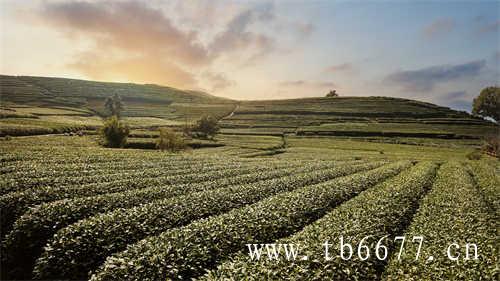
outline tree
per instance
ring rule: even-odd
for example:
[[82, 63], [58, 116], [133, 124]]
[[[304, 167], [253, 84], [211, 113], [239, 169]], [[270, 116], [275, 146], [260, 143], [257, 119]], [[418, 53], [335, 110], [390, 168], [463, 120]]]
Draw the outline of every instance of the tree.
[[338, 97], [338, 95], [336, 91], [337, 90], [332, 90], [328, 92], [326, 96], [327, 97]]
[[498, 123], [500, 120], [500, 87], [488, 87], [483, 89], [480, 93], [478, 97], [473, 100], [473, 105], [472, 114], [479, 115], [485, 117], [489, 117], [493, 119]]
[[113, 115], [105, 121], [104, 126], [100, 130], [100, 134], [102, 138], [103, 144], [104, 146], [117, 148], [120, 147], [124, 147], [125, 144], [130, 131], [129, 127], [118, 119], [117, 115]]
[[157, 148], [161, 149], [162, 150], [167, 150], [172, 152], [176, 152], [181, 150], [185, 148], [186, 144], [184, 140], [179, 134], [168, 128], [161, 128], [159, 129], [160, 133], [159, 137], [157, 141]]
[[219, 131], [218, 120], [215, 118], [211, 116], [205, 116], [203, 117], [197, 121], [196, 125], [192, 128], [192, 131], [203, 137], [208, 138], [206, 137], [214, 138], [212, 137]]
[[111, 116], [117, 116], [119, 119], [121, 116], [121, 112], [123, 111], [124, 107], [123, 103], [120, 96], [119, 95], [115, 93], [112, 97], [107, 97], [105, 101], [105, 107], [108, 112]]

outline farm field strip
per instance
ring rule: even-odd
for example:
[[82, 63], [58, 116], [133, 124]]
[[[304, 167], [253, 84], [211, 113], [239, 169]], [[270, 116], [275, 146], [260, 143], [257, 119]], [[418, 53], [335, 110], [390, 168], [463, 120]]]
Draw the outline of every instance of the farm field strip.
[[126, 278], [128, 280], [187, 279], [199, 276], [207, 269], [213, 268], [220, 260], [241, 249], [245, 243], [256, 243], [277, 239], [291, 234], [324, 214], [337, 205], [364, 190], [389, 177], [397, 174], [411, 165], [408, 160], [387, 165], [368, 171], [342, 177], [318, 184], [308, 186], [289, 192], [283, 193], [264, 199], [257, 203], [216, 216], [196, 221], [186, 226], [169, 230], [159, 235], [148, 238], [128, 247], [126, 251], [108, 257], [105, 263], [96, 271], [91, 280], [113, 280]]
[[[4, 174], [4, 178], [11, 178], [36, 177], [41, 178], [49, 176], [67, 176], [83, 175], [81, 173], [105, 173], [111, 170], [129, 171], [153, 168], [166, 168], [170, 167], [188, 165], [196, 162], [196, 160], [190, 159], [177, 159], [179, 160], [155, 162], [146, 161], [142, 162], [140, 161], [131, 163], [123, 161], [116, 161], [97, 163], [76, 162], [70, 163], [66, 162], [52, 163], [48, 167], [47, 163], [30, 161], [18, 161], [8, 166], [1, 169], [0, 172]], [[207, 161], [203, 164], [208, 165], [217, 163], [219, 161]]]
[[[300, 256], [308, 256], [307, 260], [290, 261], [284, 260], [270, 260], [266, 257], [258, 261], [249, 259], [247, 252], [239, 254], [229, 261], [224, 263], [201, 279], [206, 280], [264, 280], [268, 276], [283, 280], [377, 280], [386, 262], [378, 259], [373, 252], [378, 241], [386, 235], [392, 237], [382, 242], [391, 252], [394, 246], [391, 240], [394, 236], [401, 234], [411, 219], [418, 201], [431, 185], [438, 167], [434, 162], [422, 162], [407, 170], [403, 171], [398, 175], [385, 181], [370, 189], [363, 191], [357, 196], [334, 209], [326, 215], [292, 236], [278, 241], [276, 243], [296, 245], [300, 247]], [[363, 262], [356, 253], [347, 261], [341, 259], [333, 249], [338, 243], [337, 239], [342, 236], [345, 242], [354, 245], [364, 244], [369, 247], [371, 256]], [[331, 260], [325, 260], [324, 242], [328, 240], [331, 245], [330, 256]], [[363, 242], [362, 238], [372, 236]]]
[[258, 171], [264, 172], [269, 169], [269, 166], [253, 167], [249, 166], [238, 169], [234, 166], [230, 165], [221, 169], [204, 173], [200, 173], [197, 169], [190, 168], [186, 174], [170, 176], [166, 175], [154, 178], [143, 178], [138, 181], [136, 177], [104, 183], [96, 183], [83, 185], [53, 186], [40, 187], [6, 194], [0, 197], [0, 210], [1, 228], [2, 232], [0, 237], [3, 237], [10, 228], [15, 220], [26, 211], [29, 207], [43, 203], [58, 200], [72, 198], [83, 197], [150, 187], [154, 186], [172, 184], [195, 183], [202, 182], [214, 179], [240, 175]]
[[31, 177], [28, 175], [17, 178], [0, 180], [0, 196], [10, 192], [21, 191], [42, 186], [65, 186], [82, 185], [98, 183], [109, 183], [131, 179], [139, 178], [143, 179], [148, 178], [155, 178], [169, 176], [177, 176], [186, 175], [195, 171], [199, 173], [205, 173], [218, 170], [234, 168], [234, 169], [251, 167], [253, 165], [248, 165], [240, 163], [235, 163], [227, 164], [220, 162], [218, 163], [208, 164], [193, 162], [177, 165], [159, 166], [148, 169], [139, 169], [121, 171], [115, 168], [108, 168], [96, 173], [92, 171], [76, 176], [57, 176]]
[[[87, 276], [78, 274], [85, 273], [94, 268], [104, 261], [106, 256], [124, 249], [129, 244], [151, 235], [157, 234], [172, 228], [186, 224], [194, 220], [218, 214], [253, 203], [278, 193], [294, 190], [303, 186], [317, 183], [348, 174], [378, 167], [383, 163], [374, 163], [355, 165], [342, 165], [324, 169], [318, 171], [314, 166], [307, 168], [305, 172], [263, 181], [224, 188], [193, 193], [178, 197], [157, 201], [126, 210], [121, 209], [84, 220], [59, 231], [49, 243], [50, 251], [45, 251], [37, 263], [37, 270], [42, 273], [40, 278], [65, 278], [74, 277], [83, 278]], [[92, 266], [86, 261], [90, 256], [94, 262]], [[76, 263], [66, 264], [66, 260], [81, 261]], [[72, 252], [71, 256], [66, 256], [68, 248]], [[98, 235], [93, 237], [92, 233]], [[121, 243], [117, 241], [125, 241]]]
[[469, 168], [471, 171], [472, 176], [493, 212], [497, 219], [500, 218], [500, 177], [496, 172], [493, 166], [483, 162], [469, 162]]
[[[405, 234], [406, 237], [419, 236], [425, 237], [425, 246], [420, 251], [420, 260], [415, 261], [417, 247], [409, 247], [403, 252], [399, 261], [393, 256], [384, 274], [384, 280], [446, 280], [453, 276], [459, 276], [464, 280], [498, 280], [498, 225], [491, 213], [487, 203], [483, 199], [478, 189], [464, 167], [457, 162], [448, 162], [442, 165], [432, 189], [423, 199], [418, 211]], [[465, 260], [463, 256], [456, 262], [447, 257], [447, 246], [456, 243], [465, 249], [465, 243], [475, 243], [479, 248], [479, 260], [474, 260], [473, 252], [470, 260]], [[432, 254], [433, 262], [422, 261], [422, 259], [428, 259]], [[459, 250], [452, 247], [453, 250]]]
[[[74, 169], [81, 167], [87, 170], [96, 170], [114, 168], [127, 170], [130, 169], [137, 169], [152, 168], [158, 166], [164, 166], [186, 164], [192, 162], [204, 162], [205, 164], [216, 163], [227, 160], [227, 158], [215, 157], [182, 157], [170, 155], [167, 157], [163, 154], [157, 153], [156, 157], [142, 157], [139, 159], [134, 159], [134, 162], [129, 162], [129, 158], [124, 156], [104, 159], [94, 158], [90, 156], [74, 155], [48, 155], [45, 152], [43, 158], [36, 160], [28, 160], [22, 159], [26, 156], [20, 153], [16, 153], [10, 157], [11, 161], [8, 162], [0, 168], [0, 174], [5, 174], [15, 178], [16, 172], [23, 173], [30, 173], [34, 176], [39, 176], [38, 173], [51, 172], [55, 170], [62, 170], [70, 172]], [[239, 159], [243, 163], [256, 163], [255, 159]], [[133, 153], [130, 157], [134, 157]]]
[[[331, 168], [339, 165], [339, 163], [325, 162], [305, 164], [301, 166], [289, 165], [285, 167], [276, 166], [271, 170], [263, 173], [262, 171], [237, 176], [224, 178], [196, 184], [189, 184], [161, 186], [110, 194], [66, 200], [62, 200], [43, 204], [29, 210], [16, 221], [11, 232], [6, 237], [2, 248], [4, 268], [10, 268], [21, 274], [20, 278], [29, 278], [23, 274], [30, 273], [35, 259], [41, 253], [41, 249], [47, 240], [59, 229], [84, 218], [90, 217], [99, 213], [108, 212], [118, 208], [129, 208], [155, 200], [163, 199], [202, 191], [249, 183], [256, 185], [260, 181], [301, 173]], [[360, 164], [360, 162], [350, 162], [345, 164]], [[12, 273], [14, 277], [17, 273]]]

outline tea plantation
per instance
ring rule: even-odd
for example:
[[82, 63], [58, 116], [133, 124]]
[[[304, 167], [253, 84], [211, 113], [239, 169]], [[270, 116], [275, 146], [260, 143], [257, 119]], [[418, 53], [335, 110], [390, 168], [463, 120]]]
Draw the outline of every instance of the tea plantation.
[[[233, 138], [223, 147], [206, 148], [178, 154], [138, 149], [110, 149], [98, 147], [94, 136], [32, 136], [0, 141], [2, 178], [0, 182], [1, 234], [1, 280], [19, 279], [52, 280], [190, 280], [436, 280], [498, 280], [498, 204], [500, 189], [498, 161], [485, 155], [481, 160], [470, 161], [464, 156], [468, 148], [453, 148], [377, 143], [352, 140], [295, 137], [288, 140], [284, 153], [271, 156], [248, 156], [274, 145], [272, 139], [250, 142], [242, 138]], [[248, 243], [285, 243], [301, 245], [300, 255], [309, 258], [296, 260], [251, 260], [247, 248]], [[450, 243], [475, 243], [479, 249], [477, 259], [450, 261], [445, 250]], [[342, 260], [332, 246], [330, 260], [325, 260], [322, 243], [326, 240], [336, 246], [341, 235], [355, 249], [351, 260]], [[416, 248], [410, 243], [399, 253], [400, 244], [393, 241], [396, 236], [412, 237], [423, 236], [425, 241], [419, 254], [422, 258], [415, 260]], [[371, 258], [363, 259], [358, 256], [357, 245], [364, 245], [373, 252]], [[385, 247], [385, 259], [377, 259], [373, 251], [379, 242]]]
[[[500, 170], [498, 159], [480, 151], [485, 138], [499, 135], [499, 124], [468, 114], [425, 102], [389, 97], [346, 97], [261, 101], [236, 101], [162, 86], [99, 82], [58, 78], [0, 75], [0, 82], [0, 280], [360, 280], [500, 280], [499, 244]], [[119, 93], [126, 106], [121, 119], [132, 128], [124, 148], [105, 148], [99, 145], [96, 129], [101, 127], [105, 98]], [[160, 127], [170, 127], [176, 133], [205, 114], [215, 117], [221, 130], [213, 139], [184, 137], [188, 148], [178, 153], [155, 150]]]

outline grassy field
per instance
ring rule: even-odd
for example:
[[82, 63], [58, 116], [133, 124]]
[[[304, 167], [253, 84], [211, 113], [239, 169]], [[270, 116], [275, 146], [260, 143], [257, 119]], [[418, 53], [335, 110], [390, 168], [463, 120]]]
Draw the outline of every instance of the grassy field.
[[[499, 134], [499, 125], [451, 109], [412, 100], [377, 97], [316, 98], [275, 101], [231, 101], [199, 93], [152, 85], [109, 83], [53, 78], [1, 76], [0, 141], [0, 197], [1, 279], [30, 280], [289, 280], [498, 280], [498, 211], [500, 191], [500, 168], [498, 159], [478, 152], [486, 136]], [[155, 149], [160, 127], [178, 128], [204, 115], [212, 115], [219, 119], [220, 131], [213, 139], [187, 139], [188, 149], [174, 154]], [[125, 149], [99, 147], [96, 129], [102, 126], [101, 112], [104, 97], [120, 92], [127, 108], [123, 118], [132, 128]], [[302, 247], [300, 260], [250, 260], [247, 243], [297, 243]], [[451, 261], [446, 255], [446, 246], [452, 243], [475, 243], [479, 250], [478, 259]], [[344, 260], [332, 249], [333, 260], [323, 259], [321, 243], [327, 240], [337, 245], [340, 235], [353, 245], [353, 259]], [[401, 254], [395, 236], [425, 237], [421, 260], [415, 260], [416, 251], [411, 243]], [[372, 254], [367, 260], [358, 254], [358, 245], [364, 245]], [[383, 259], [375, 257], [381, 244], [386, 252]]]

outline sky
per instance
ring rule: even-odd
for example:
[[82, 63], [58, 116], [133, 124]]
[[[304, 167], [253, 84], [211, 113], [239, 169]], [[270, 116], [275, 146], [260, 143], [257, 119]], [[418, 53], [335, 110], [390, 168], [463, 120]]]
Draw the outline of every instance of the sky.
[[485, 87], [500, 84], [500, 1], [318, 1], [213, 1], [173, 0], [127, 1], [0, 0], [0, 74], [50, 76], [106, 81], [160, 84], [185, 89], [201, 90], [219, 96], [240, 100], [259, 99], [276, 99], [323, 96], [331, 89], [336, 89], [341, 96], [391, 96], [422, 100], [461, 110], [470, 110], [472, 99]]

